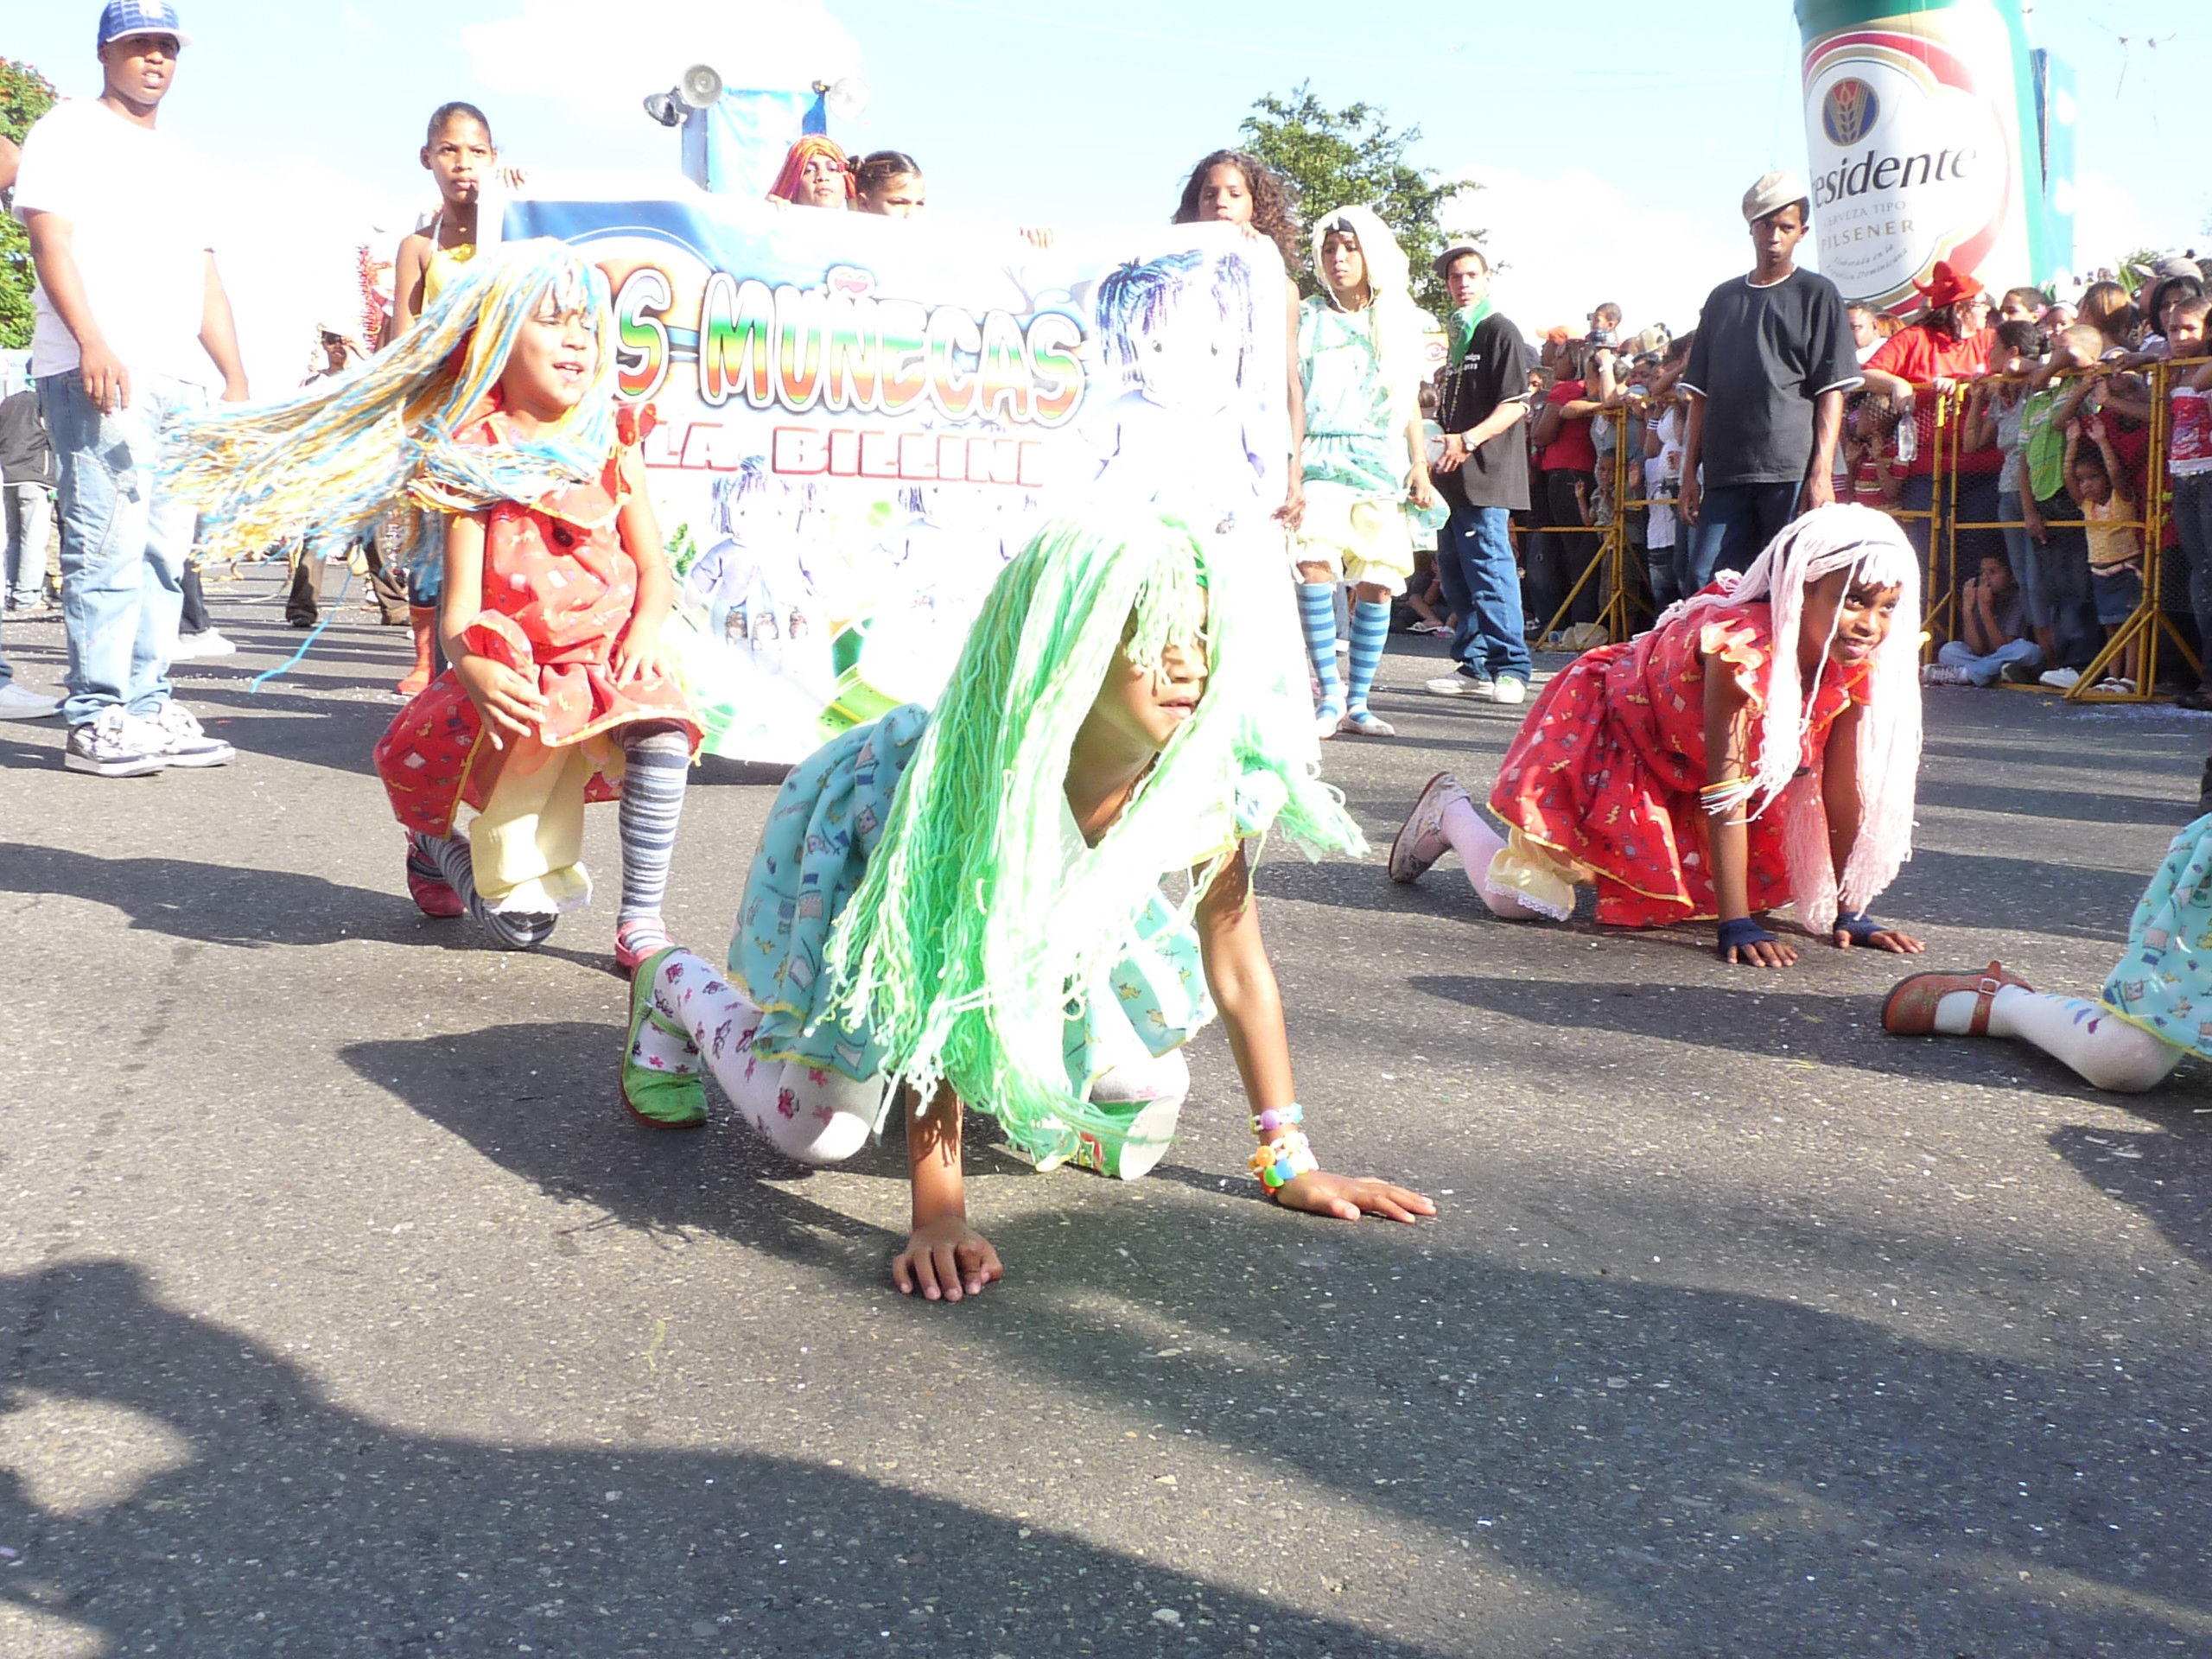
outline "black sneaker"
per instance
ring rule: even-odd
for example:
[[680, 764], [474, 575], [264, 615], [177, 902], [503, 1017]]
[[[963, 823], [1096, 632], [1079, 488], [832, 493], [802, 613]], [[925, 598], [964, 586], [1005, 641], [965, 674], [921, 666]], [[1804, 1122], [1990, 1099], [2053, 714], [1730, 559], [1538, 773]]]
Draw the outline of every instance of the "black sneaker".
[[2200, 688], [2186, 690], [2175, 699], [2177, 707], [2196, 711], [2212, 711], [2212, 688]]
[[64, 747], [64, 767], [98, 776], [116, 778], [145, 775], [162, 771], [168, 762], [162, 752], [166, 736], [149, 722], [131, 717], [121, 705], [111, 705], [93, 720], [72, 728]]
[[2000, 668], [1999, 676], [2002, 682], [2008, 684], [2022, 684], [2031, 685], [2039, 683], [2041, 671], [2038, 666], [2021, 662], [2007, 662]]

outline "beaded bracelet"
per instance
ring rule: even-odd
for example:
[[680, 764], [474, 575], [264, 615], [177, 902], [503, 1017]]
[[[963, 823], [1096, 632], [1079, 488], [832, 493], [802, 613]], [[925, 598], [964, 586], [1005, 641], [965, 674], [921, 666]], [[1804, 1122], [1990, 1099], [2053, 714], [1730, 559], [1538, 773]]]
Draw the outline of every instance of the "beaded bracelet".
[[1294, 1129], [1284, 1132], [1254, 1153], [1249, 1166], [1270, 1194], [1276, 1192], [1292, 1179], [1320, 1168], [1303, 1133]]
[[1302, 1122], [1302, 1107], [1295, 1102], [1283, 1107], [1267, 1109], [1249, 1118], [1252, 1134], [1264, 1138], [1272, 1136], [1279, 1130], [1299, 1127]]

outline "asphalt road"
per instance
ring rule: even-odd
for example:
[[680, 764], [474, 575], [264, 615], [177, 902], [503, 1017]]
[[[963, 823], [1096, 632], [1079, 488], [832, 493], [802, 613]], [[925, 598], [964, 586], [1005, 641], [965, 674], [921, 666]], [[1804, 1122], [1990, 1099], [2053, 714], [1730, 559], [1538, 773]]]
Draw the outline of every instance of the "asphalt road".
[[[1486, 785], [1515, 715], [1409, 693], [1433, 662], [1396, 640], [1377, 704], [1403, 735], [1331, 745], [1329, 765], [1377, 846], [1363, 863], [1271, 862], [1261, 880], [1314, 1141], [1328, 1162], [1426, 1188], [1442, 1215], [1418, 1229], [1286, 1215], [1254, 1198], [1241, 1102], [1217, 1033], [1199, 1042], [1182, 1140], [1142, 1183], [1030, 1172], [987, 1144], [972, 1154], [971, 1210], [1008, 1263], [1004, 1284], [957, 1307], [905, 1301], [887, 1283], [906, 1207], [896, 1141], [830, 1173], [785, 1166], [727, 1121], [684, 1137], [632, 1128], [613, 1092], [624, 1009], [604, 901], [531, 957], [497, 954], [406, 901], [398, 842], [367, 762], [404, 637], [352, 615], [259, 696], [246, 683], [297, 641], [253, 586], [215, 594], [241, 657], [178, 671], [181, 696], [241, 752], [225, 771], [107, 782], [60, 771], [58, 728], [0, 725], [0, 1654], [880, 1656], [2150, 1655], [2212, 1652], [2212, 1444], [2206, 1365], [2212, 1073], [2194, 1061], [2147, 1099], [2101, 1097], [2037, 1055], [1997, 1044], [1885, 1038], [1876, 1015], [1894, 960], [1816, 948], [1791, 972], [1723, 969], [1693, 931], [1631, 937], [1490, 919], [1452, 860], [1408, 890], [1380, 868], [1396, 816], [1439, 766]], [[1958, 968], [1999, 957], [2040, 986], [2094, 991], [2170, 833], [2190, 816], [2212, 720], [2167, 711], [2069, 710], [2035, 695], [1933, 691], [1917, 855], [1881, 907]], [[715, 763], [689, 791], [670, 918], [683, 939], [720, 951], [773, 779]], [[59, 680], [59, 628], [28, 625], [6, 640], [27, 683]], [[599, 813], [591, 855], [615, 870], [613, 814]]]

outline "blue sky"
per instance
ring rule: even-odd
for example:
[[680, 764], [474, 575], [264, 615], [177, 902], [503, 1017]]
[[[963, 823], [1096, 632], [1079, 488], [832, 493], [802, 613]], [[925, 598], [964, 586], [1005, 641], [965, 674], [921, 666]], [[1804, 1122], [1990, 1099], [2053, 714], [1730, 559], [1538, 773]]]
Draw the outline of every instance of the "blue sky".
[[[1229, 141], [1255, 97], [1307, 80], [1331, 104], [1364, 99], [1422, 129], [1417, 162], [1487, 184], [1464, 211], [1508, 263], [1500, 298], [1527, 327], [1578, 318], [1600, 297], [1681, 328], [1710, 284], [1749, 263], [1736, 202], [1747, 181], [1770, 165], [1804, 166], [1794, 19], [1787, 3], [1718, 0], [1674, 12], [1612, 0], [1561, 9], [1459, 6], [1442, 25], [1405, 5], [1352, 28], [1332, 20], [1359, 10], [1300, 0], [1125, 0], [1120, 7], [1073, 7], [1047, 0], [179, 0], [195, 42], [164, 112], [164, 125], [224, 168], [243, 219], [291, 243], [404, 223], [428, 197], [414, 155], [428, 110], [453, 97], [485, 105], [510, 159], [541, 168], [672, 167], [675, 141], [638, 112], [638, 99], [696, 59], [716, 64], [734, 86], [861, 73], [873, 92], [866, 115], [838, 135], [860, 149], [897, 145], [928, 168], [932, 213], [1016, 225], [1159, 221], [1195, 156]], [[2212, 174], [2164, 159], [2196, 146], [2190, 57], [2204, 58], [2203, 8], [2177, 0], [2063, 0], [2037, 9], [2033, 35], [2075, 64], [2081, 84], [2083, 264], [2134, 245], [2212, 245]], [[48, 0], [14, 11], [2, 50], [35, 63], [66, 92], [97, 92], [92, 0]]]

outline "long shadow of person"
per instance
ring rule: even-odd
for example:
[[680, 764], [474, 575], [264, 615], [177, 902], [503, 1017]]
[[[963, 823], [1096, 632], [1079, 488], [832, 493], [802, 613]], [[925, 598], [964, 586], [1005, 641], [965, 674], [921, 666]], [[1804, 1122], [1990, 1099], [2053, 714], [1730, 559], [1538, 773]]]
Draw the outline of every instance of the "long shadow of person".
[[[1445, 1560], [1402, 1568], [1315, 1560], [1329, 1582], [1359, 1573], [1389, 1596], [1452, 1605], [1471, 1556], [1611, 1611], [1617, 1639], [1568, 1643], [1592, 1653], [2148, 1652], [2212, 1632], [2212, 1605], [2196, 1560], [2212, 1505], [2178, 1427], [2152, 1430], [2167, 1461], [2143, 1464], [2146, 1421], [2201, 1413], [2204, 1382], [2195, 1351], [2132, 1351], [2126, 1368], [2085, 1375], [2071, 1351], [2034, 1360], [1959, 1346], [1922, 1313], [1648, 1281], [1643, 1237], [1695, 1236], [1703, 1199], [1673, 1190], [1648, 1192], [1607, 1221], [1529, 1211], [1522, 1255], [1509, 1240], [1486, 1254], [1440, 1247], [1441, 1234], [1328, 1224], [1251, 1203], [1225, 1173], [1208, 1192], [1202, 1130], [1195, 1179], [1122, 1186], [1067, 1171], [1050, 1176], [1054, 1203], [995, 1205], [984, 1182], [973, 1200], [1010, 1274], [972, 1308], [901, 1308], [918, 1354], [992, 1350], [990, 1400], [1050, 1398], [1052, 1446], [1141, 1409], [1165, 1438], [1240, 1460], [1209, 1477], [1205, 1498], [1290, 1524], [1318, 1486], [1334, 1504], [1388, 1511], [1439, 1541]], [[597, 1084], [620, 1037], [613, 1023], [500, 1027], [434, 1044], [355, 1044], [347, 1062], [499, 1163], [617, 1227], [702, 1230], [777, 1259], [827, 1264], [833, 1282], [807, 1304], [830, 1328], [871, 1297], [897, 1302], [884, 1277], [895, 1236], [768, 1178], [789, 1172], [742, 1132], [655, 1137], [622, 1125]], [[1896, 1274], [1896, 1240], [1842, 1217], [1783, 1224], [1764, 1211], [1729, 1220], [1732, 1245], [1806, 1265], [1817, 1281]], [[1942, 1271], [1980, 1274], [1993, 1294], [2034, 1294], [2005, 1243], [1959, 1240]], [[908, 1415], [895, 1433], [925, 1458], [957, 1457], [957, 1433]], [[1544, 1623], [1471, 1640], [1471, 1652], [1535, 1651], [1562, 1631]], [[1082, 1478], [1046, 1466], [998, 1477], [1008, 1496]], [[1542, 1257], [1567, 1240], [1613, 1266], [1552, 1268]], [[863, 1179], [899, 1179], [895, 1147], [856, 1160]], [[513, 1057], [526, 1046], [539, 1074], [518, 1096]]]
[[0, 1410], [0, 1630], [25, 1638], [15, 1651], [124, 1651], [228, 1659], [275, 1653], [679, 1655], [1041, 1653], [1166, 1656], [1251, 1649], [1273, 1654], [1422, 1659], [1437, 1650], [1290, 1611], [1177, 1570], [899, 1488], [891, 1478], [789, 1455], [505, 1445], [397, 1431], [333, 1404], [302, 1371], [255, 1342], [162, 1306], [129, 1265], [103, 1260], [0, 1277], [16, 1344]]

